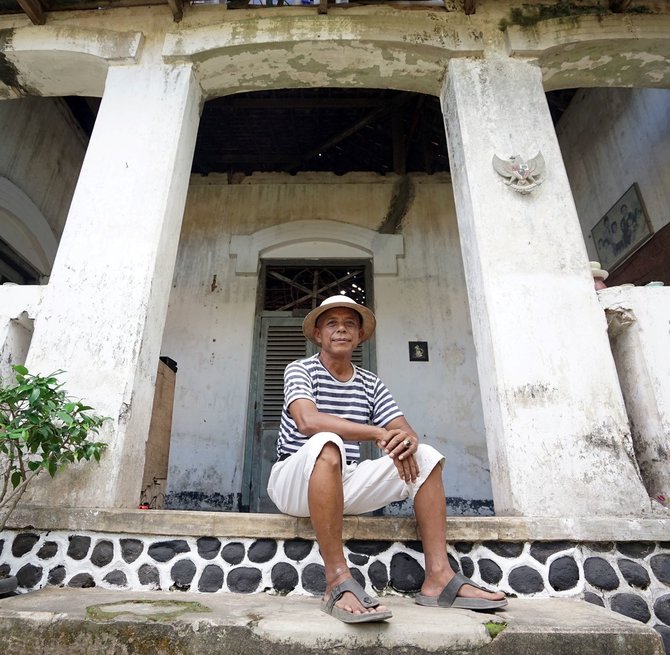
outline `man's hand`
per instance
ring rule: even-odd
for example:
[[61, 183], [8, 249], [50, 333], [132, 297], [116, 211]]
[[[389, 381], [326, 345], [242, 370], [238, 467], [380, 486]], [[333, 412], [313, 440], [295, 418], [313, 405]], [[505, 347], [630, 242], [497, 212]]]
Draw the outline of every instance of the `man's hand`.
[[418, 440], [415, 434], [411, 434], [402, 429], [392, 429], [386, 431], [384, 436], [376, 441], [377, 446], [385, 452], [393, 460], [401, 479], [406, 483], [415, 482], [419, 473], [418, 467], [414, 455], [418, 446]]

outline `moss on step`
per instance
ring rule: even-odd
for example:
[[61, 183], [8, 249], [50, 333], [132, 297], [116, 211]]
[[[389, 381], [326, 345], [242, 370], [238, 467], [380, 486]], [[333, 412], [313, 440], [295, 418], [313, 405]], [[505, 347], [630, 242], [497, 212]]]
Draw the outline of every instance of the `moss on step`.
[[151, 621], [167, 621], [189, 612], [211, 612], [210, 608], [197, 602], [162, 600], [132, 600], [88, 606], [86, 610], [87, 618], [98, 621], [108, 621], [124, 614]]
[[492, 640], [496, 637], [507, 627], [507, 623], [503, 621], [488, 621], [485, 625], [487, 631]]

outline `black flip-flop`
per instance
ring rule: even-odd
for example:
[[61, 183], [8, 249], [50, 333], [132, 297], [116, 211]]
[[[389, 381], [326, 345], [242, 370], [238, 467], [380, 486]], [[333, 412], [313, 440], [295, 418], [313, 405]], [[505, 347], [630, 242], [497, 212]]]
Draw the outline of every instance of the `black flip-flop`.
[[504, 608], [508, 603], [507, 599], [495, 600], [491, 600], [480, 598], [466, 598], [457, 596], [459, 589], [465, 585], [469, 585], [485, 591], [491, 591], [484, 587], [475, 583], [458, 572], [447, 585], [443, 589], [439, 596], [426, 596], [420, 593], [415, 595], [415, 603], [423, 606], [434, 607], [467, 609], [472, 610], [494, 610]]

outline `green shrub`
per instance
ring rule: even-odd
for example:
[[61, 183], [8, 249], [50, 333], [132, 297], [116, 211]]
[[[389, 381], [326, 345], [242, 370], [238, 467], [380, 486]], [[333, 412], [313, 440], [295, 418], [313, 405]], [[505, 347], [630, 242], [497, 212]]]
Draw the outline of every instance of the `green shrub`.
[[0, 386], [0, 532], [31, 481], [42, 472], [47, 471], [51, 477], [70, 463], [94, 459], [98, 462], [106, 443], [91, 440], [88, 436], [97, 434], [106, 418], [92, 413], [92, 408], [68, 396], [56, 378], [63, 371], [57, 371], [49, 376], [32, 375], [24, 366], [14, 366], [16, 384], [9, 386]]

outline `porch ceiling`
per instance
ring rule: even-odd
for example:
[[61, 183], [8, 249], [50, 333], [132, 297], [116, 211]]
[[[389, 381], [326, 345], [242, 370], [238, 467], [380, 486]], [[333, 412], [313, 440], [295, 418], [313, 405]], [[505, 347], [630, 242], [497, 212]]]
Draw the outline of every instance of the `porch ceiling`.
[[[444, 122], [438, 98], [422, 94], [376, 89], [352, 89], [318, 88], [314, 89], [286, 89], [241, 94], [213, 99], [205, 103], [201, 118], [192, 168], [195, 174], [225, 173], [231, 175], [258, 172], [280, 172], [295, 173], [309, 171], [344, 173], [355, 171], [402, 174], [416, 172], [437, 173], [449, 170]], [[74, 116], [86, 134], [91, 135], [100, 100], [96, 98], [71, 97], [66, 100]], [[547, 97], [553, 120], [557, 123], [576, 91], [569, 89], [547, 93]]]

